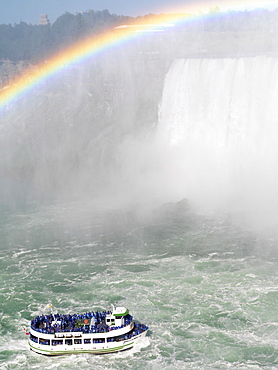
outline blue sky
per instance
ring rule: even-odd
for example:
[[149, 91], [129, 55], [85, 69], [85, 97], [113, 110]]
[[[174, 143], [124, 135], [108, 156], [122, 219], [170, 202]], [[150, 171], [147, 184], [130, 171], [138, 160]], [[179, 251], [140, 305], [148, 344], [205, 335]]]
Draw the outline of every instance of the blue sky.
[[41, 14], [46, 13], [51, 23], [54, 23], [56, 19], [67, 11], [75, 15], [79, 11], [108, 9], [111, 14], [126, 15], [134, 16], [152, 13], [158, 14], [164, 12], [173, 12], [176, 10], [192, 12], [192, 8], [202, 10], [206, 7], [213, 7], [218, 6], [222, 9], [225, 7], [232, 7], [236, 4], [245, 6], [248, 4], [252, 5], [257, 4], [261, 7], [268, 8], [278, 7], [278, 0], [269, 1], [265, 0], [261, 1], [257, 0], [0, 0], [0, 24], [18, 23], [22, 21], [33, 24], [38, 24]]

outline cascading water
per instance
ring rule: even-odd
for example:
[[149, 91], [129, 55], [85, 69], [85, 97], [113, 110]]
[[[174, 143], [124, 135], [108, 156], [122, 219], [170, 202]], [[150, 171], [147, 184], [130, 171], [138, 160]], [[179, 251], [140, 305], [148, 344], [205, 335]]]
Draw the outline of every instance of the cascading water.
[[[35, 96], [28, 98], [28, 104], [23, 100], [16, 109], [12, 106], [2, 115], [0, 173], [0, 198], [8, 202], [19, 202], [45, 198], [64, 198], [69, 199], [81, 197], [93, 199], [103, 196], [125, 198], [134, 203], [158, 204], [187, 198], [193, 205], [203, 210], [235, 211], [268, 222], [278, 217], [278, 199], [277, 195], [278, 175], [278, 148], [276, 141], [278, 130], [277, 119], [278, 63], [276, 58], [266, 57], [174, 60], [166, 77], [155, 138], [153, 138], [155, 114], [158, 104], [165, 67], [153, 62], [156, 67], [147, 69], [149, 56], [127, 60], [119, 53], [119, 61], [111, 68], [109, 54], [93, 66], [69, 71], [56, 80], [40, 88]], [[143, 67], [146, 72], [143, 79], [139, 72]], [[124, 61], [126, 68], [118, 68]]]
[[243, 211], [249, 215], [255, 214], [261, 221], [266, 218], [278, 216], [278, 147], [277, 143], [278, 133], [278, 58], [259, 57], [232, 59], [191, 59], [174, 61], [166, 78], [158, 128], [158, 141], [162, 143], [165, 169], [174, 192], [179, 197], [186, 197], [202, 208]]

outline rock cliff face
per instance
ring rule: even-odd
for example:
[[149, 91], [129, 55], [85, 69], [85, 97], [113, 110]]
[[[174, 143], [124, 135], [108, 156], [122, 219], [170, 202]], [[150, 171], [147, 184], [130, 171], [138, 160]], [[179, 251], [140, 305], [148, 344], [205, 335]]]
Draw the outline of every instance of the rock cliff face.
[[[165, 61], [154, 56], [129, 49], [128, 55], [121, 50], [106, 53], [97, 59], [82, 65], [66, 69], [62, 73], [44, 82], [0, 112], [1, 120], [1, 144], [0, 175], [2, 199], [14, 199], [19, 195], [25, 199], [52, 197], [69, 194], [77, 196], [81, 194], [90, 194], [94, 196], [105, 191], [119, 190], [122, 176], [125, 171], [122, 167], [122, 157], [129, 154], [124, 152], [131, 145], [130, 141], [137, 137], [142, 140], [152, 132], [157, 121], [158, 102], [161, 98], [166, 69]], [[6, 63], [1, 69], [6, 69]], [[10, 68], [11, 76], [14, 71]], [[16, 66], [10, 63], [10, 67]]]

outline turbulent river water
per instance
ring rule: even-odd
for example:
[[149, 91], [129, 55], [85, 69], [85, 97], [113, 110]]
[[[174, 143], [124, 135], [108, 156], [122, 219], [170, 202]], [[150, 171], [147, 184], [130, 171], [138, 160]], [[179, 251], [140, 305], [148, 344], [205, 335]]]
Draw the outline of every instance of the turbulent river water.
[[[1, 249], [0, 254], [1, 276], [1, 369], [34, 369], [42, 367], [46, 369], [185, 369], [189, 368], [196, 369], [273, 369], [278, 367], [278, 326], [277, 322], [278, 280], [278, 262], [277, 243], [236, 226], [228, 216], [218, 219], [193, 213], [184, 202], [165, 206], [142, 218], [134, 210], [126, 211], [109, 210], [95, 204], [93, 211], [84, 205], [54, 205], [39, 209], [34, 207], [16, 216], [6, 213], [1, 222]], [[126, 305], [137, 319], [149, 326], [150, 332], [141, 347], [119, 354], [98, 356], [84, 355], [49, 358], [31, 352], [27, 346], [27, 338], [21, 326], [27, 326], [30, 318], [49, 311], [49, 301], [58, 312], [83, 312], [94, 309], [104, 309], [111, 304]], [[64, 212], [73, 214], [65, 224]]]
[[[64, 74], [54, 87], [46, 82], [38, 93], [2, 112], [0, 174], [1, 191], [0, 238], [0, 369], [274, 369], [278, 368], [278, 305], [277, 168], [277, 85], [278, 63], [276, 58], [243, 58], [177, 60], [173, 62], [160, 95], [160, 77], [155, 68], [148, 67], [148, 75], [137, 73], [134, 63], [123, 69], [120, 78], [116, 67], [108, 73], [92, 73], [88, 68], [81, 76], [78, 69], [74, 69], [73, 77]], [[49, 312], [49, 302], [60, 314], [106, 309], [112, 304], [126, 305], [136, 319], [149, 326], [150, 330], [142, 345], [124, 353], [100, 356], [74, 355], [51, 358], [38, 355], [29, 350], [22, 326], [26, 327], [33, 316]], [[153, 110], [154, 102], [159, 113], [158, 125], [154, 120]]]

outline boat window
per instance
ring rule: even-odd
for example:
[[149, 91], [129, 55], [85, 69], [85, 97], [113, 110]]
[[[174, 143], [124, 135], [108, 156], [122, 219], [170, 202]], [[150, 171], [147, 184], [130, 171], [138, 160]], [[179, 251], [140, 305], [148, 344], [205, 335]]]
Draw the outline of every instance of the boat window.
[[68, 345], [72, 345], [72, 339], [65, 339], [65, 344]]
[[52, 346], [61, 345], [63, 344], [63, 340], [58, 339], [60, 340], [58, 340], [57, 338], [56, 340], [52, 340]]
[[109, 342], [122, 341], [129, 338], [128, 337], [127, 335], [119, 335], [121, 336], [111, 337], [113, 338], [108, 338], [108, 340]]
[[105, 343], [105, 339], [103, 338], [94, 338], [93, 341], [93, 343]]
[[34, 336], [31, 334], [30, 335], [30, 339], [35, 342], [38, 343], [38, 337]]
[[84, 339], [84, 344], [90, 344], [91, 343], [91, 339]]
[[50, 345], [50, 340], [41, 338], [39, 340], [39, 344], [48, 345]]
[[82, 344], [82, 340], [80, 339], [74, 339], [74, 344]]

